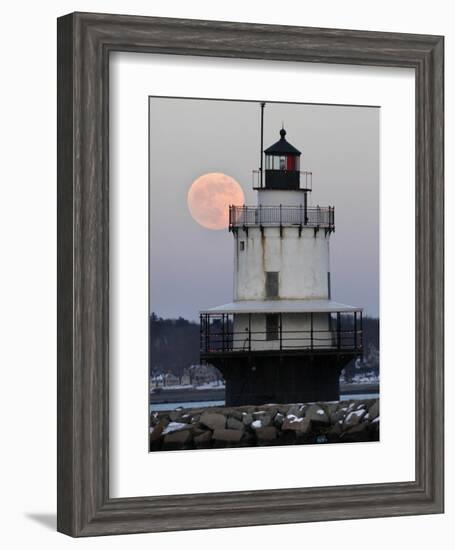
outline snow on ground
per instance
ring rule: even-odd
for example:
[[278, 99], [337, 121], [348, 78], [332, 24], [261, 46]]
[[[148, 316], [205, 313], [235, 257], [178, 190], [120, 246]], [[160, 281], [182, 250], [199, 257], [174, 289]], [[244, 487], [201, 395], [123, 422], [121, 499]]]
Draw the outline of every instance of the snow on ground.
[[[192, 389], [193, 387], [192, 385], [186, 384], [178, 384], [174, 385], [169, 385], [163, 386], [159, 386], [157, 387], [164, 390], [168, 390], [187, 389]], [[154, 387], [156, 388], [152, 388], [152, 390], [158, 388]]]
[[163, 435], [164, 435], [180, 430], [186, 427], [188, 427], [188, 424], [184, 423], [174, 422], [170, 422], [165, 429], [164, 428]]
[[297, 417], [294, 415], [288, 415], [286, 419], [293, 423], [298, 422], [302, 422], [304, 421], [304, 417]]
[[151, 388], [152, 392], [158, 389], [165, 390], [163, 391], [170, 390], [193, 390], [193, 389], [197, 390], [218, 389], [225, 389], [225, 383], [209, 382], [211, 383], [205, 383], [197, 386], [190, 384], [177, 384], [154, 387]]
[[345, 421], [345, 422], [349, 422], [352, 417], [355, 416], [359, 417], [363, 415], [366, 412], [365, 409], [362, 409], [358, 410], [352, 411], [346, 416]]
[[379, 384], [380, 378], [379, 376], [371, 372], [372, 373], [355, 374], [348, 383], [343, 375], [339, 378], [341, 383], [358, 384]]

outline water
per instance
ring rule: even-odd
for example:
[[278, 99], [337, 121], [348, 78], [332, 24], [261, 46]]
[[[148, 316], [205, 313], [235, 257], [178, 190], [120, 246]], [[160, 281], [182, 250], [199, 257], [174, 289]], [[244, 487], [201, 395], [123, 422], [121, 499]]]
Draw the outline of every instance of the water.
[[[150, 411], [162, 411], [173, 410], [177, 408], [196, 408], [220, 406], [224, 406], [225, 403], [224, 400], [219, 400], [215, 401], [184, 402], [163, 403], [157, 404], [150, 404]], [[379, 393], [372, 393], [370, 394], [350, 394], [342, 395], [340, 399], [342, 401], [346, 401], [352, 399], [360, 400], [365, 399], [374, 399], [379, 398]]]
[[379, 393], [368, 393], [370, 394], [364, 393], [366, 394], [350, 394], [342, 395], [340, 399], [340, 401], [345, 401], [353, 399], [356, 400], [379, 399]]

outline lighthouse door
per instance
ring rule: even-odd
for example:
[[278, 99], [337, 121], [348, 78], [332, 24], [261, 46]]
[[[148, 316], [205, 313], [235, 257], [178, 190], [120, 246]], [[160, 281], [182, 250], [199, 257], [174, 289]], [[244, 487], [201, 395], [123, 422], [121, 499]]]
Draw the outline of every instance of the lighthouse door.
[[279, 298], [279, 272], [266, 272], [266, 276], [265, 287], [266, 297], [270, 299]]

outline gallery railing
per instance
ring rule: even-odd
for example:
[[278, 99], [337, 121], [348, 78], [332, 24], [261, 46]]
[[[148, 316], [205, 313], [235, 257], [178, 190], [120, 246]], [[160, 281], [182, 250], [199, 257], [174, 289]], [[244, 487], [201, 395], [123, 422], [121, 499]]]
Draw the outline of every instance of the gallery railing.
[[201, 358], [226, 354], [293, 352], [309, 353], [316, 352], [351, 353], [355, 355], [361, 355], [363, 348], [362, 316], [360, 312], [349, 313], [349, 321], [342, 324], [341, 317], [336, 315], [331, 321], [328, 328], [322, 330], [311, 327], [300, 330], [292, 330], [284, 329], [280, 319], [277, 325], [268, 330], [257, 330], [248, 327], [243, 330], [234, 330], [234, 324], [231, 315], [222, 315], [202, 314], [200, 322], [200, 346]]
[[306, 207], [304, 205], [294, 206], [283, 206], [229, 206], [229, 229], [234, 230], [237, 228], [245, 228], [257, 226], [272, 226], [281, 227], [286, 226], [309, 227], [327, 229], [334, 232], [335, 226], [335, 211], [334, 207], [322, 207], [318, 206]]

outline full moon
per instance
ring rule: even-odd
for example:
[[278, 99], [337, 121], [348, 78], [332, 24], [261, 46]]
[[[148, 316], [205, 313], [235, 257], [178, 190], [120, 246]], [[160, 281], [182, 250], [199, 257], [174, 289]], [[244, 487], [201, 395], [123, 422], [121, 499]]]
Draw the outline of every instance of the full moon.
[[187, 199], [189, 210], [194, 220], [202, 226], [209, 229], [218, 230], [227, 228], [229, 224], [229, 205], [244, 205], [244, 194], [242, 189], [238, 182], [233, 178], [222, 173], [207, 173], [197, 178], [192, 184], [188, 192]]

